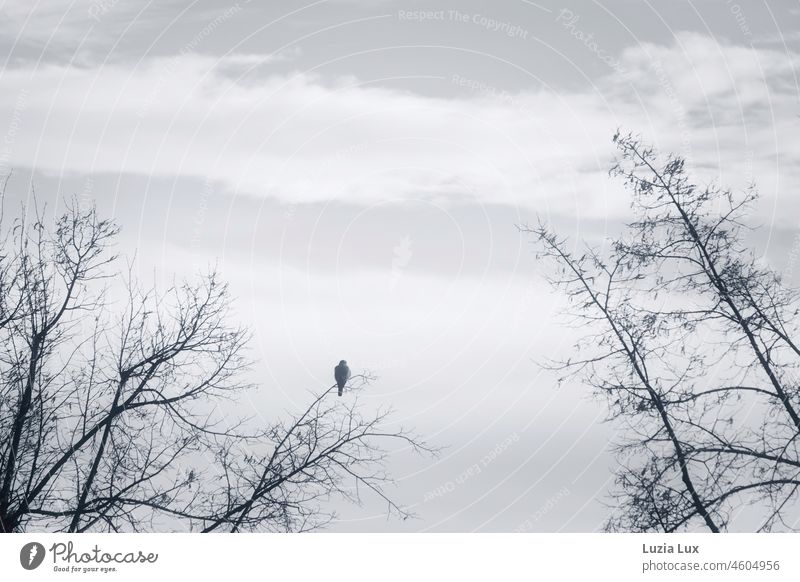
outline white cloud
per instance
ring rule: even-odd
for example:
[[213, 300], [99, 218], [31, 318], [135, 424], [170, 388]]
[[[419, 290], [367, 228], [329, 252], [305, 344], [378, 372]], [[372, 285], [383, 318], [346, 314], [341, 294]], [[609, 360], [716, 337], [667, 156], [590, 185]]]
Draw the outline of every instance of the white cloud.
[[[120, 63], [94, 70], [57, 66], [3, 71], [0, 98], [0, 166], [32, 166], [56, 175], [107, 172], [206, 177], [255, 196], [271, 196], [287, 202], [343, 200], [369, 205], [391, 198], [430, 198], [444, 204], [464, 197], [599, 218], [626, 210], [627, 199], [607, 176], [611, 134], [618, 126], [643, 132], [663, 149], [685, 151], [703, 172], [739, 186], [747, 175], [757, 178], [781, 220], [796, 224], [790, 185], [797, 183], [795, 55], [723, 45], [701, 36], [682, 35], [670, 46], [643, 44], [620, 55], [628, 78], [607, 77], [582, 91], [531, 91], [511, 96], [472, 91], [447, 79], [442, 82], [462, 93], [452, 98], [427, 96], [381, 87], [354, 78], [331, 81], [312, 75], [269, 75], [270, 60], [251, 54], [218, 58], [189, 54], [176, 59], [148, 59], [135, 69]], [[484, 481], [470, 481], [460, 494], [419, 508], [429, 524], [472, 530], [496, 515], [511, 530], [553, 494], [532, 486], [531, 474], [548, 475], [556, 487], [580, 477], [568, 499], [542, 527], [592, 527], [583, 513], [603, 485], [608, 462], [602, 450], [610, 435], [594, 429], [597, 410], [580, 401], [578, 390], [555, 396], [548, 377], [538, 377], [530, 357], [558, 355], [573, 338], [550, 317], [564, 299], [544, 288], [516, 235], [504, 239], [488, 220], [479, 233], [473, 220], [442, 215], [441, 224], [470, 228], [468, 245], [442, 229], [429, 239], [414, 235], [410, 260], [395, 261], [407, 231], [403, 222], [385, 237], [374, 237], [369, 215], [341, 232], [337, 214], [285, 219], [292, 254], [283, 250], [280, 220], [225, 215], [226, 204], [208, 202], [198, 190], [198, 205], [171, 209], [167, 203], [126, 207], [123, 236], [134, 237], [145, 274], [154, 263], [164, 263], [163, 277], [205, 266], [211, 254], [223, 255], [224, 276], [233, 284], [239, 313], [256, 330], [255, 352], [264, 386], [251, 403], [267, 414], [306, 394], [302, 388], [329, 384], [332, 363], [346, 356], [357, 369], [375, 369], [381, 376], [368, 398], [396, 403], [402, 417], [437, 444], [456, 444], [467, 453], [489, 451], [512, 430], [543, 447], [517, 446], [506, 457], [514, 470], [495, 464], [484, 474], [507, 483], [504, 495], [473, 505], [485, 492]], [[394, 464], [392, 473], [404, 480], [404, 499], [417, 499], [464, 470], [461, 458], [437, 464], [443, 477]], [[214, 252], [187, 244], [196, 227]], [[383, 266], [360, 248], [366, 243], [383, 258]], [[233, 77], [253, 66], [259, 67], [238, 84]], [[492, 425], [503, 429], [501, 440], [491, 436]], [[502, 513], [508, 499], [518, 499], [512, 510]], [[184, 222], [184, 245], [174, 236]], [[381, 229], [390, 230], [389, 220], [377, 220]]]
[[[339, 200], [368, 204], [396, 198], [468, 199], [595, 215], [604, 216], [626, 207], [625, 197], [615, 195], [620, 187], [607, 179], [611, 133], [619, 126], [641, 132], [664, 149], [680, 150], [701, 168], [723, 167], [723, 179], [741, 187], [746, 177], [757, 177], [766, 194], [796, 176], [796, 168], [794, 54], [722, 45], [702, 36], [683, 34], [671, 46], [644, 45], [624, 51], [622, 58], [627, 78], [605, 77], [593, 89], [565, 92], [531, 91], [512, 96], [468, 90], [453, 98], [426, 96], [347, 79], [331, 83], [310, 74], [264, 76], [265, 68], [238, 81], [231, 75], [264, 63], [257, 55], [235, 55], [217, 58], [189, 53], [174, 59], [149, 59], [133, 70], [117, 64], [93, 70], [50, 65], [34, 70], [8, 70], [3, 73], [5, 91], [0, 96], [0, 119], [12, 119], [20, 92], [27, 96], [8, 162], [54, 172], [127, 172], [144, 174], [200, 176], [252, 195], [277, 197], [288, 202]], [[774, 163], [777, 151], [781, 151], [781, 166]]]
[[107, 49], [115, 44], [121, 32], [132, 27], [145, 27], [161, 16], [176, 0], [165, 0], [152, 7], [119, 0], [53, 0], [34, 2], [25, 2], [11, 0], [0, 5], [0, 19], [3, 23], [0, 39], [19, 45], [30, 45], [37, 48], [37, 52], [45, 47], [62, 51], [66, 58], [75, 58], [79, 63], [88, 51], [95, 49]]

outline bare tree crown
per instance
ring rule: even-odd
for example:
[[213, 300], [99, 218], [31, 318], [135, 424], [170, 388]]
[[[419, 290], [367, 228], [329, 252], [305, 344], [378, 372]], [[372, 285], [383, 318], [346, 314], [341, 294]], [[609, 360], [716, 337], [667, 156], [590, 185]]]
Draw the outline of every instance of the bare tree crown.
[[[699, 187], [687, 176], [684, 159], [673, 155], [660, 162], [656, 151], [633, 135], [614, 136], [619, 155], [610, 175], [622, 179], [631, 193], [634, 216], [625, 233], [601, 249], [590, 247], [577, 251], [543, 224], [524, 230], [535, 235], [541, 257], [553, 260], [557, 268], [549, 280], [571, 298], [570, 318], [588, 330], [575, 346], [577, 357], [547, 365], [563, 377], [579, 377], [607, 399], [611, 419], [621, 427], [623, 438], [616, 444], [620, 461], [614, 496], [615, 513], [606, 526], [611, 530], [667, 532], [702, 528], [714, 532], [730, 529], [795, 530], [799, 528], [797, 495], [800, 484], [800, 397], [797, 380], [799, 359], [797, 317], [800, 304], [797, 291], [785, 285], [778, 274], [761, 264], [747, 244], [748, 214], [757, 197], [752, 188], [739, 195], [715, 185]], [[740, 509], [747, 505], [757, 509], [746, 516]]]
[[[404, 429], [387, 430], [388, 410], [365, 416], [355, 398], [341, 404], [330, 398], [331, 388], [316, 394], [305, 411], [288, 420], [264, 427], [248, 418], [232, 420], [217, 407], [252, 386], [244, 379], [249, 364], [244, 351], [250, 335], [246, 328], [229, 324], [229, 290], [214, 271], [194, 282], [177, 284], [162, 292], [139, 285], [129, 270], [126, 278], [118, 273], [112, 248], [119, 229], [113, 222], [99, 218], [94, 208], [84, 209], [72, 203], [50, 224], [36, 208], [26, 221], [25, 212], [2, 231], [0, 262], [0, 412], [0, 531], [44, 530], [53, 531], [301, 531], [320, 527], [334, 517], [325, 504], [336, 495], [358, 502], [358, 491], [370, 491], [386, 502], [389, 512], [409, 515], [383, 491], [389, 477], [383, 470], [386, 453], [381, 443], [393, 441], [417, 450], [434, 452]], [[123, 286], [125, 297], [110, 299]], [[369, 378], [362, 376], [353, 379], [365, 384]]]

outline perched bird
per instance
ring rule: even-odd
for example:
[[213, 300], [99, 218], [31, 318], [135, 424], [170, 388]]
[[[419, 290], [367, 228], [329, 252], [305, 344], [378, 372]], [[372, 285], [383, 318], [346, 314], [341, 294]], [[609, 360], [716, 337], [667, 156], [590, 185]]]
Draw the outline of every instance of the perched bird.
[[341, 360], [335, 368], [334, 373], [335, 379], [338, 386], [338, 395], [342, 397], [343, 389], [350, 377], [350, 370], [345, 360]]

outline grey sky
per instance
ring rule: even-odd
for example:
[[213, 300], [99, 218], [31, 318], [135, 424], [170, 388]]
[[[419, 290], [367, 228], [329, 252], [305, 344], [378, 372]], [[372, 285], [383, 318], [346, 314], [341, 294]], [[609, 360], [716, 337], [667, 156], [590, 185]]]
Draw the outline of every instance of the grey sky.
[[364, 396], [370, 405], [392, 404], [400, 421], [448, 448], [435, 463], [397, 450], [389, 468], [397, 478], [396, 497], [419, 514], [419, 520], [386, 521], [382, 506], [367, 498], [363, 508], [342, 506], [334, 530], [587, 531], [602, 526], [612, 458], [606, 452], [615, 427], [602, 424], [603, 410], [580, 385], [559, 387], [534, 361], [565, 353], [571, 337], [556, 315], [563, 302], [544, 285], [530, 249], [514, 226], [544, 216], [570, 235], [598, 241], [624, 221], [629, 204], [619, 184], [608, 179], [612, 135], [617, 127], [639, 132], [662, 149], [684, 154], [701, 180], [717, 180], [739, 189], [754, 179], [761, 191], [759, 247], [778, 268], [789, 268], [798, 221], [798, 55], [800, 51], [800, 3], [752, 1], [413, 2], [341, 0], [310, 3], [271, 2], [78, 0], [0, 3], [0, 54], [6, 56], [0, 75], [0, 173], [14, 169], [10, 201], [27, 197], [31, 179], [40, 198], [55, 206], [65, 195], [94, 200], [123, 224], [122, 251], [136, 255], [141, 276], [181, 277], [216, 261], [238, 297], [236, 313], [255, 327], [254, 355], [261, 387], [242, 403], [269, 419], [302, 404], [309, 391], [331, 384], [333, 365], [345, 357], [356, 371], [369, 368], [381, 377]]

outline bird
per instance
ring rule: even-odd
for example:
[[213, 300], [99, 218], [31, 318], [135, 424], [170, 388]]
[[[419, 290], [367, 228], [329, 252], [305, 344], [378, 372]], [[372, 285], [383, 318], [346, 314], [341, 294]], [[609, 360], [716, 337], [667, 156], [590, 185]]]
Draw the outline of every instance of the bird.
[[343, 389], [350, 377], [350, 369], [347, 364], [346, 360], [341, 360], [334, 370], [334, 375], [338, 388], [338, 395], [342, 397]]

